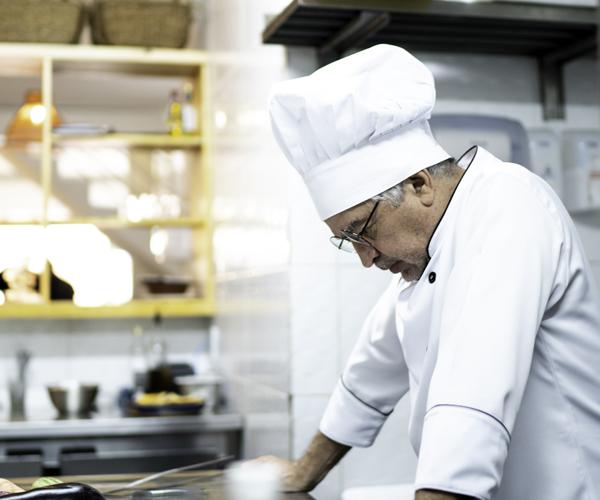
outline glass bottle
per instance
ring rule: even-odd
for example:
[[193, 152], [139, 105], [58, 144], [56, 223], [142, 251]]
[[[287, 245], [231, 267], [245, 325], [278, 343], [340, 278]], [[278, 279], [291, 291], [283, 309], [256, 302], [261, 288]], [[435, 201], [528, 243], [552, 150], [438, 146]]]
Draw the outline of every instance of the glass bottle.
[[182, 123], [182, 105], [178, 90], [173, 90], [170, 94], [167, 112], [167, 128], [170, 135], [175, 136], [179, 136], [183, 134]]

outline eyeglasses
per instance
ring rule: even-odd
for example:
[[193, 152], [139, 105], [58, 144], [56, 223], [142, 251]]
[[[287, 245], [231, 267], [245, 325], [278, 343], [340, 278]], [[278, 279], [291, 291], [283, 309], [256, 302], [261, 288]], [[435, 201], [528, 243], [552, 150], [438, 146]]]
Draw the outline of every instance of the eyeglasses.
[[332, 236], [330, 238], [331, 243], [337, 248], [344, 251], [352, 253], [356, 253], [356, 249], [354, 248], [354, 244], [372, 247], [372, 244], [366, 240], [363, 236], [372, 219], [379, 204], [378, 200], [374, 206], [361, 230], [357, 233], [351, 231], [343, 230], [341, 231], [342, 237]]

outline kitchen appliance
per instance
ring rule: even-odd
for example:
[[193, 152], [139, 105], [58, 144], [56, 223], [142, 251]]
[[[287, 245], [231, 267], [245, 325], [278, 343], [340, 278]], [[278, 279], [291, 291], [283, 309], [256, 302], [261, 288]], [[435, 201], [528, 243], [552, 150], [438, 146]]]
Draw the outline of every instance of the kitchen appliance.
[[479, 145], [504, 161], [514, 162], [529, 168], [531, 164], [527, 132], [519, 121], [502, 117], [485, 115], [463, 114], [436, 114], [429, 120], [434, 135], [438, 141], [446, 150], [451, 155], [458, 158], [473, 145]]
[[562, 142], [563, 147], [564, 187], [564, 202], [568, 209], [574, 211], [591, 209], [600, 207], [600, 135], [597, 130], [580, 130], [563, 131]]
[[218, 414], [220, 415], [169, 416], [134, 418], [111, 417], [75, 418], [41, 421], [22, 421], [0, 422], [0, 469], [5, 477], [78, 475], [101, 474], [134, 474], [149, 473], [232, 455], [237, 459], [241, 458], [243, 423], [242, 416], [235, 414]]

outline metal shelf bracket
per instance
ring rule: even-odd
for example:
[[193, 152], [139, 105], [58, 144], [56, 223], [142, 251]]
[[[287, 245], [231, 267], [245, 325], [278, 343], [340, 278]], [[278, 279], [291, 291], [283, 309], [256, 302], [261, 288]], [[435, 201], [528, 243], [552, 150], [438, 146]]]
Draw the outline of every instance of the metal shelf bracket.
[[336, 33], [326, 42], [318, 48], [318, 60], [319, 66], [323, 66], [339, 58], [344, 51], [349, 49], [354, 46], [358, 46], [390, 23], [390, 15], [385, 12], [380, 12], [362, 11], [354, 19]]
[[544, 58], [540, 58], [538, 64], [538, 68], [540, 88], [540, 93], [543, 109], [543, 114], [544, 120], [550, 120], [554, 119], [559, 120], [565, 118], [565, 106], [564, 89], [563, 68], [562, 64], [556, 62], [548, 61]]
[[554, 51], [546, 54], [538, 59], [539, 74], [541, 98], [543, 106], [543, 110], [544, 120], [559, 119], [565, 119], [565, 105], [564, 76], [563, 72], [565, 64], [574, 59], [592, 52], [596, 49], [596, 36], [594, 35], [583, 39]]

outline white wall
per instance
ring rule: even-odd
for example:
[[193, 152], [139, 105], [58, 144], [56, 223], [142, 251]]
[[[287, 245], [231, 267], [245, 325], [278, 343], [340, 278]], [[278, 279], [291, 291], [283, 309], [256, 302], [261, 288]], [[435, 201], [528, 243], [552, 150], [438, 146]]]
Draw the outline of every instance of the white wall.
[[287, 172], [270, 135], [265, 108], [271, 83], [282, 78], [285, 71], [285, 53], [281, 47], [262, 47], [259, 34], [264, 22], [263, 13], [282, 9], [284, 2], [224, 0], [207, 0], [204, 4], [205, 27], [201, 43], [216, 57], [222, 56], [222, 62], [216, 65], [211, 75], [212, 115], [220, 117], [214, 131], [213, 152], [215, 183], [215, 258], [218, 282], [217, 297], [219, 310], [217, 321], [221, 334], [222, 364], [230, 380], [230, 393], [237, 409], [246, 415], [244, 450], [247, 458], [269, 453], [288, 457], [290, 452], [289, 349], [289, 242], [287, 236]]
[[[292, 457], [300, 456], [317, 428], [321, 415], [365, 316], [389, 278], [382, 271], [362, 269], [354, 257], [338, 253], [328, 242], [329, 231], [319, 220], [303, 185], [274, 148], [268, 127], [254, 129], [254, 148], [238, 152], [226, 171], [221, 172], [216, 190], [226, 190], [229, 197], [252, 198], [255, 204], [272, 210], [274, 193], [279, 198], [284, 193], [289, 203], [277, 202], [277, 210], [285, 212], [287, 237], [290, 245], [289, 259], [284, 267], [255, 278], [252, 287], [247, 279], [222, 281], [220, 293], [232, 297], [274, 301], [274, 310], [253, 308], [249, 300], [246, 310], [239, 308], [221, 322], [225, 337], [229, 336], [230, 347], [224, 350], [230, 369], [243, 375], [247, 386], [269, 391], [276, 411], [264, 414], [273, 416], [283, 409], [286, 396], [291, 416], [289, 452]], [[437, 112], [479, 113], [511, 117], [520, 120], [527, 127], [549, 127], [558, 132], [565, 129], [586, 127], [597, 128], [599, 124], [596, 90], [598, 85], [595, 67], [592, 61], [578, 61], [567, 66], [567, 118], [563, 121], [544, 122], [538, 96], [538, 84], [535, 62], [526, 58], [418, 54], [436, 74], [438, 93]], [[372, 449], [354, 449], [313, 493], [320, 500], [338, 498], [343, 489], [351, 486], [411, 481], [417, 462], [407, 440], [407, 402], [400, 402]], [[230, 78], [224, 87], [229, 90], [243, 88], [244, 101], [253, 106], [265, 105], [269, 86], [280, 78], [304, 75], [316, 68], [315, 53], [309, 49], [286, 50], [286, 68], [265, 72], [264, 67], [244, 73], [244, 81], [231, 88]], [[275, 51], [276, 47], [258, 47], [257, 42], [262, 25], [243, 22], [244, 32], [227, 33], [238, 41], [227, 47], [264, 61], [267, 53], [281, 62], [283, 55]], [[596, 275], [600, 278], [600, 229], [578, 224]], [[240, 351], [256, 365], [268, 359], [278, 359], [281, 363], [267, 364], [275, 370], [259, 383], [247, 383], [255, 376], [238, 368]], [[276, 440], [281, 424], [274, 433], [264, 433], [247, 448], [248, 456], [284, 451], [282, 444]], [[239, 26], [248, 14], [244, 1], [229, 0], [224, 7], [232, 26]], [[282, 2], [253, 2], [254, 11], [277, 13]], [[254, 197], [250, 191], [256, 184], [246, 176], [249, 170], [260, 179], [259, 184], [272, 186], [270, 195], [261, 188]], [[260, 342], [252, 343], [253, 325], [262, 325], [270, 334], [260, 336]], [[252, 91], [261, 98], [247, 100], [247, 87], [265, 86]], [[243, 276], [253, 268], [249, 261], [238, 274]], [[281, 321], [285, 310], [289, 316], [289, 322]], [[251, 416], [255, 413], [250, 404], [245, 408]], [[242, 173], [235, 174], [235, 162]], [[290, 366], [282, 366], [287, 358]]]

